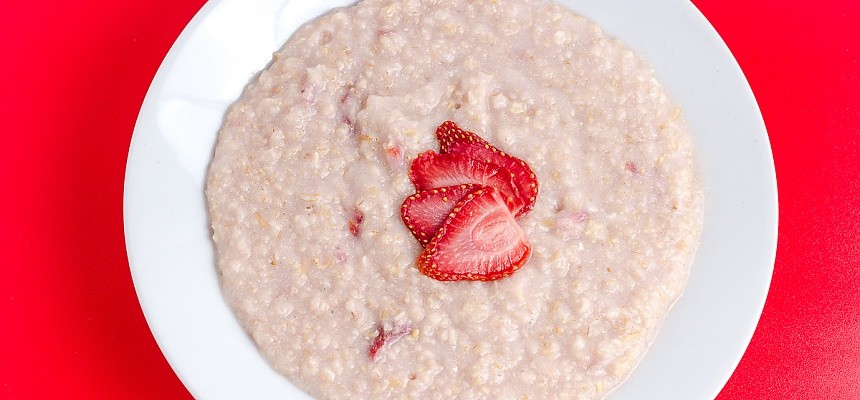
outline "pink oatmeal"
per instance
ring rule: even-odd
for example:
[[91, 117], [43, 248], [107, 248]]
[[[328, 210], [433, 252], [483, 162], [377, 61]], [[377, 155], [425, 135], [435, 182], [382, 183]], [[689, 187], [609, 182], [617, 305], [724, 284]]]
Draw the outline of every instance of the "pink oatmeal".
[[[208, 177], [207, 195], [224, 297], [271, 366], [313, 397], [329, 399], [495, 399], [603, 399], [627, 377], [645, 353], [671, 307], [683, 291], [702, 228], [702, 194], [694, 149], [682, 116], [645, 61], [583, 17], [546, 0], [365, 0], [352, 7], [333, 11], [301, 27], [227, 112]], [[420, 274], [414, 264], [421, 247], [400, 220], [399, 206], [414, 190], [405, 170], [420, 151], [436, 148], [434, 129], [444, 120], [452, 120], [527, 161], [542, 184], [533, 211], [519, 221], [532, 247], [531, 260], [514, 275], [494, 282], [440, 282]]]

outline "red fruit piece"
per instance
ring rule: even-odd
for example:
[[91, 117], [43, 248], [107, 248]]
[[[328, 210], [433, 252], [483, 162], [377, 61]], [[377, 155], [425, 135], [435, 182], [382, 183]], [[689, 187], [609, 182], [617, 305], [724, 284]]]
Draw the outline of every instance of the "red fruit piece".
[[631, 161], [629, 161], [625, 163], [625, 169], [635, 174], [639, 172], [639, 169], [635, 163]]
[[419, 256], [417, 263], [418, 269], [424, 274], [432, 278], [445, 281], [462, 280], [474, 280], [487, 281], [506, 277], [522, 267], [529, 260], [531, 248], [522, 229], [517, 223], [496, 189], [489, 187], [477, 189], [466, 195], [454, 209], [434, 237]]
[[455, 186], [422, 190], [406, 199], [401, 206], [401, 216], [404, 223], [423, 247], [432, 239], [455, 207], [465, 195], [472, 192], [477, 188], [485, 186], [470, 184], [464, 184]]
[[404, 159], [402, 149], [398, 146], [392, 146], [390, 147], [386, 147], [385, 150], [386, 158], [390, 166], [395, 167], [399, 167], [403, 165]]
[[413, 326], [410, 324], [392, 325], [387, 329], [383, 324], [377, 325], [377, 336], [372, 340], [367, 354], [370, 356], [371, 360], [375, 360], [377, 353], [384, 345], [393, 343], [394, 342], [413, 331]]
[[418, 191], [464, 184], [478, 184], [494, 187], [500, 191], [512, 212], [516, 213], [525, 205], [520, 200], [517, 189], [514, 183], [514, 175], [506, 169], [493, 164], [476, 159], [465, 154], [438, 154], [431, 150], [421, 154], [412, 162], [408, 174], [410, 179]]
[[524, 161], [498, 149], [476, 134], [462, 129], [455, 123], [451, 121], [446, 121], [438, 127], [436, 133], [440, 146], [440, 154], [466, 154], [472, 157], [498, 166], [509, 171], [513, 174], [513, 182], [517, 190], [518, 198], [517, 202], [524, 205], [519, 211], [514, 211], [516, 217], [520, 217], [533, 209], [538, 191], [538, 183], [535, 174]]
[[361, 229], [361, 225], [364, 219], [363, 213], [356, 209], [352, 209], [349, 213], [348, 227], [349, 231], [354, 237], [359, 237]]

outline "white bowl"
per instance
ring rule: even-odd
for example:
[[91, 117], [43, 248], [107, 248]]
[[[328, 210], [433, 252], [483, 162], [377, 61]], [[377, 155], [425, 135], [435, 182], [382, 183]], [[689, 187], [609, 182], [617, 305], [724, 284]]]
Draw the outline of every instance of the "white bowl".
[[[132, 276], [144, 313], [158, 343], [176, 373], [197, 399], [291, 399], [308, 397], [268, 366], [221, 298], [204, 198], [204, 179], [223, 114], [254, 74], [265, 67], [273, 54], [300, 24], [334, 7], [348, 5], [353, 1], [224, 0], [208, 2], [181, 34], [158, 71], [142, 106], [129, 152], [124, 199], [125, 232]], [[733, 56], [707, 21], [689, 1], [570, 0], [559, 2], [597, 22], [608, 34], [618, 37], [646, 58], [685, 114], [699, 153], [705, 181], [706, 215], [702, 241], [685, 294], [671, 312], [655, 343], [631, 377], [610, 398], [615, 399], [702, 399], [715, 397], [738, 363], [752, 335], [763, 306], [772, 273], [777, 233], [777, 197], [775, 175], [767, 134], [753, 94]]]

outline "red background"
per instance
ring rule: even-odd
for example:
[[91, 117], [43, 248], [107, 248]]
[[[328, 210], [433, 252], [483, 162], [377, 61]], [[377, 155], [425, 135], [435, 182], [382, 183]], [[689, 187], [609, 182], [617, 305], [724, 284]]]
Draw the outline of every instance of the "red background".
[[[162, 356], [144, 320], [130, 278], [123, 237], [122, 194], [126, 155], [137, 113], [154, 73], [177, 35], [204, 2], [200, 0], [109, 1], [89, 0], [51, 2], [37, 0], [0, 5], [0, 235], [0, 399], [184, 399], [191, 398]], [[772, 285], [759, 327], [740, 365], [718, 399], [860, 399], [860, 189], [860, 62], [860, 1], [789, 2], [774, 0], [695, 0], [696, 4], [717, 29], [741, 64], [761, 107], [773, 147], [779, 185], [780, 219], [778, 250]]]

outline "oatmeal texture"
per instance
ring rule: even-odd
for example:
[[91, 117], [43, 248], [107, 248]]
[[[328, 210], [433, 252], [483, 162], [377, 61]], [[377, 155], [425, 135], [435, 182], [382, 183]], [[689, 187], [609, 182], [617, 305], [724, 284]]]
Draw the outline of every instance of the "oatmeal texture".
[[[227, 112], [208, 177], [206, 190], [224, 297], [272, 367], [317, 399], [603, 399], [626, 378], [644, 354], [686, 282], [702, 226], [702, 196], [692, 143], [679, 109], [672, 102], [647, 63], [585, 18], [544, 0], [365, 0], [350, 8], [333, 11], [301, 27]], [[439, 282], [420, 274], [414, 264], [421, 247], [400, 220], [399, 206], [415, 190], [407, 177], [408, 164], [420, 152], [436, 148], [435, 127], [450, 119], [531, 165], [541, 185], [534, 211], [519, 221], [533, 247], [532, 259], [513, 276], [492, 282]], [[373, 361], [367, 351], [382, 328], [407, 333], [379, 348]]]

